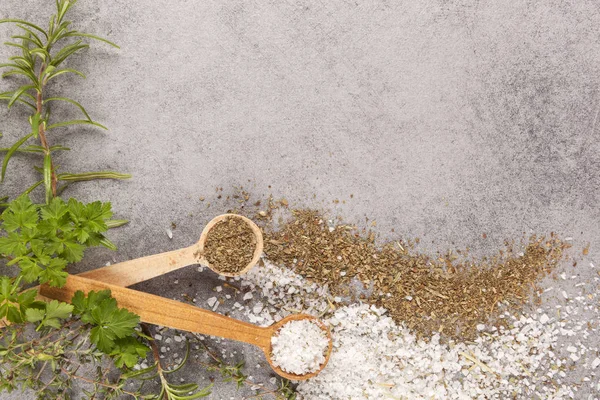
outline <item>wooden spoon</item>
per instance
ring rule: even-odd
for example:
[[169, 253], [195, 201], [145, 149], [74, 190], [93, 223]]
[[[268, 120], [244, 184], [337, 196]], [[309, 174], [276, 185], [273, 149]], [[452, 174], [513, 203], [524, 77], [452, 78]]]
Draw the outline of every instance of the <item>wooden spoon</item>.
[[[221, 275], [231, 277], [242, 275], [256, 265], [263, 251], [263, 238], [260, 228], [251, 220], [243, 216], [235, 214], [222, 214], [212, 219], [205, 227], [201, 234], [199, 241], [191, 246], [181, 249], [135, 259], [92, 270], [77, 275], [125, 287], [148, 280], [189, 265], [199, 263], [207, 266], [215, 272]], [[222, 272], [217, 269], [208, 262], [204, 254], [204, 248], [209, 230], [218, 223], [229, 218], [240, 218], [251, 228], [255, 236], [256, 246], [252, 260], [245, 268], [236, 273]]]
[[[158, 296], [87, 278], [80, 275], [69, 275], [66, 285], [61, 288], [56, 288], [45, 285], [40, 286], [40, 293], [44, 296], [61, 301], [70, 302], [75, 292], [80, 290], [87, 294], [91, 290], [97, 291], [109, 289], [119, 305], [140, 316], [141, 321], [154, 324], [191, 332], [221, 337], [255, 345], [263, 351], [269, 364], [278, 375], [291, 380], [305, 380], [315, 376], [324, 368], [329, 360], [332, 349], [332, 341], [329, 329], [315, 317], [304, 314], [291, 315], [268, 327], [260, 327], [190, 305]], [[324, 362], [317, 371], [301, 375], [297, 375], [285, 372], [279, 367], [274, 365], [271, 356], [272, 352], [271, 338], [278, 333], [279, 329], [289, 321], [307, 319], [313, 321], [327, 333], [329, 344]]]

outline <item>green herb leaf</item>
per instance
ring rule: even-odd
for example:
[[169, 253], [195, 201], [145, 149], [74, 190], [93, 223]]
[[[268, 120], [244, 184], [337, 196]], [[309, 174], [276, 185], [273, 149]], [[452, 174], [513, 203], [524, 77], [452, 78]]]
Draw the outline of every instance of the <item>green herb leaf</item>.
[[39, 216], [37, 207], [31, 201], [28, 196], [21, 196], [11, 202], [10, 206], [2, 213], [3, 224], [3, 228], [9, 232], [12, 232], [18, 229], [24, 228], [28, 228], [32, 229], [36, 227]]
[[62, 101], [67, 102], [74, 105], [80, 109], [85, 116], [88, 121], [92, 121], [89, 115], [83, 106], [79, 103], [78, 102], [68, 98], [62, 97], [52, 97], [44, 100], [44, 104], [53, 101]]
[[99, 37], [95, 35], [73, 31], [71, 31], [64, 36], [67, 37], [84, 37], [93, 39], [104, 42], [120, 50], [120, 46], [106, 39]]
[[56, 77], [66, 73], [72, 73], [78, 75], [83, 78], [85, 79], [86, 77], [83, 73], [77, 70], [68, 68], [57, 70], [56, 70], [51, 73], [46, 74], [46, 78], [45, 82], [47, 82]]
[[10, 22], [24, 25], [35, 29], [40, 32], [47, 38], [47, 35], [45, 31], [39, 27], [29, 22], [23, 20], [15, 19], [2, 19], [1, 18], [0, 23], [8, 23]]
[[44, 155], [43, 173], [45, 190], [45, 200], [47, 204], [51, 201], [53, 197], [52, 184], [52, 161], [50, 153]]
[[21, 274], [26, 282], [30, 283], [36, 281], [40, 276], [43, 270], [37, 263], [35, 260], [29, 257], [21, 257], [23, 258], [18, 258], [19, 262], [19, 266], [21, 270]]
[[69, 121], [61, 122], [49, 125], [46, 129], [49, 130], [56, 128], [61, 127], [72, 125], [91, 125], [99, 127], [105, 130], [109, 130], [105, 126], [99, 123], [93, 121], [85, 120], [71, 120]]
[[51, 220], [49, 219], [59, 220], [68, 213], [68, 208], [62, 199], [58, 198], [53, 198], [50, 203], [46, 206], [40, 208], [41, 214], [43, 220]]
[[45, 315], [45, 310], [43, 309], [38, 309], [33, 308], [26, 310], [26, 320], [29, 322], [35, 322], [42, 321]]
[[111, 294], [110, 290], [103, 290], [98, 292], [94, 291], [90, 291], [87, 296], [81, 291], [77, 291], [70, 302], [74, 305], [74, 313], [81, 316], [81, 320], [86, 323], [93, 323], [94, 321], [91, 314], [92, 310], [104, 300], [110, 298]]
[[97, 345], [98, 349], [109, 354], [114, 343], [114, 339], [121, 338], [134, 334], [134, 328], [138, 325], [140, 320], [138, 316], [130, 312], [123, 308], [119, 309], [114, 298], [106, 298], [99, 303], [96, 307], [92, 309], [91, 314], [94, 322], [97, 326], [92, 329], [91, 336], [92, 342]]
[[71, 314], [73, 310], [73, 306], [67, 303], [63, 302], [58, 302], [57, 300], [53, 300], [47, 303], [46, 310], [46, 318], [50, 318], [63, 319], [68, 318]]
[[14, 103], [25, 93], [27, 92], [27, 90], [35, 89], [37, 87], [34, 85], [25, 85], [14, 91], [13, 95], [9, 101], [8, 106], [8, 108], [11, 108]]
[[52, 258], [50, 262], [43, 271], [40, 272], [40, 283], [47, 283], [53, 287], [62, 287], [66, 282], [67, 277], [68, 273], [64, 271], [66, 267], [68, 260], [61, 258]]
[[141, 357], [145, 357], [149, 349], [147, 346], [141, 343], [136, 338], [129, 336], [124, 338], [115, 340], [115, 344], [114, 348], [110, 354], [113, 358], [116, 366], [120, 368], [126, 366], [131, 369], [138, 361]]
[[67, 303], [56, 301], [58, 300], [53, 300], [45, 304], [45, 309], [30, 308], [26, 310], [26, 319], [30, 322], [36, 322], [41, 321], [36, 330], [38, 330], [43, 327], [52, 327], [58, 329], [62, 326], [59, 320], [68, 318], [71, 314], [73, 310], [73, 306]]
[[83, 253], [85, 249], [85, 245], [76, 242], [64, 241], [64, 247], [63, 252], [59, 255], [65, 259], [70, 262], [76, 262], [80, 261], [83, 257]]
[[5, 174], [6, 172], [6, 168], [10, 159], [17, 149], [22, 145], [30, 138], [33, 136], [33, 132], [25, 136], [15, 143], [8, 151], [3, 160], [2, 167], [0, 182], [4, 181]]
[[6, 236], [0, 238], [0, 254], [4, 254], [11, 255], [18, 257], [22, 256], [28, 253], [27, 243], [18, 233], [11, 232]]

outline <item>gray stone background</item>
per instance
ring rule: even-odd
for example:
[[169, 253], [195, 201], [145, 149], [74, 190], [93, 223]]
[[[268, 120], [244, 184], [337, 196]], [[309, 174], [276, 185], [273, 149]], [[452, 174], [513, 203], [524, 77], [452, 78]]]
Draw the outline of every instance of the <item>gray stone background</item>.
[[[380, 236], [421, 237], [423, 251], [470, 247], [476, 255], [494, 254], [505, 239], [520, 238], [523, 234], [556, 232], [562, 237], [573, 237], [574, 255], [590, 242], [590, 254], [580, 260], [580, 266], [599, 259], [600, 183], [600, 51], [600, 3], [594, 0], [547, 1], [503, 0], [492, 2], [469, 0], [392, 1], [377, 0], [285, 1], [80, 1], [70, 15], [78, 29], [103, 36], [121, 45], [120, 51], [98, 42], [70, 64], [88, 75], [87, 80], [68, 78], [53, 86], [53, 91], [81, 101], [93, 118], [109, 127], [109, 133], [85, 127], [57, 130], [49, 140], [73, 148], [56, 159], [64, 171], [79, 172], [110, 169], [134, 174], [132, 181], [79, 183], [65, 193], [83, 200], [111, 200], [117, 217], [131, 219], [129, 226], [111, 232], [111, 239], [120, 247], [117, 253], [95, 250], [73, 272], [189, 245], [197, 239], [205, 223], [234, 204], [216, 198], [215, 187], [223, 187], [223, 197], [242, 185], [259, 200], [269, 194], [287, 198], [293, 206], [323, 208], [353, 223], [375, 218]], [[200, 297], [209, 297], [216, 278], [187, 269], [136, 287], [168, 297], [179, 296], [183, 284]], [[53, 1], [1, 0], [0, 17], [23, 18], [44, 24], [55, 6]], [[2, 192], [11, 195], [35, 179], [28, 159], [19, 156], [12, 161]], [[4, 134], [2, 148], [27, 131], [26, 114], [15, 107], [12, 111], [0, 110], [0, 129]], [[244, 393], [227, 384], [210, 398], [240, 398]], [[67, 107], [53, 109], [58, 119], [78, 115]], [[204, 372], [187, 370], [187, 378], [202, 381]], [[0, 39], [7, 40], [12, 27], [0, 25]], [[173, 221], [177, 224], [172, 241], [164, 233]], [[14, 81], [2, 80], [0, 91], [13, 87]], [[583, 267], [572, 271], [591, 278], [592, 273]], [[6, 47], [0, 47], [0, 60], [12, 54]], [[248, 364], [261, 358], [254, 354]]]

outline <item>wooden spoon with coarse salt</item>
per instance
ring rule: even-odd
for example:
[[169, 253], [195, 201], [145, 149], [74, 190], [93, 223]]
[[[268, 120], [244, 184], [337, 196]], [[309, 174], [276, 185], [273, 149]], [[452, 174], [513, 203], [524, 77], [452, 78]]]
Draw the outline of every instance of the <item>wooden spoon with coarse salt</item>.
[[[291, 380], [305, 380], [315, 376], [325, 367], [330, 357], [332, 349], [332, 343], [330, 331], [323, 323], [313, 316], [302, 314], [291, 315], [268, 327], [261, 327], [231, 318], [181, 302], [103, 282], [78, 275], [69, 275], [66, 285], [61, 288], [56, 288], [45, 285], [40, 286], [40, 293], [47, 298], [70, 302], [76, 291], [80, 290], [85, 293], [109, 289], [119, 305], [140, 316], [141, 321], [153, 324], [196, 333], [221, 337], [251, 344], [260, 348], [264, 353], [269, 364], [278, 375]], [[284, 371], [273, 363], [271, 339], [278, 334], [279, 329], [289, 321], [310, 319], [326, 332], [329, 343], [325, 356], [325, 360], [316, 371], [301, 375], [292, 374]]]

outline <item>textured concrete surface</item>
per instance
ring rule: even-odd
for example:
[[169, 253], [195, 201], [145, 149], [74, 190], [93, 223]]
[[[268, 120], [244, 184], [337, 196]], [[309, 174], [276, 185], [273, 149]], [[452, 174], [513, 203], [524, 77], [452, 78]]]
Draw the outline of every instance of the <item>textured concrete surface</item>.
[[[556, 233], [573, 238], [576, 253], [591, 242], [590, 253], [579, 265], [600, 260], [600, 126], [600, 4], [594, 0], [548, 1], [431, 0], [422, 2], [373, 0], [253, 2], [240, 1], [125, 1], [97, 2], [81, 0], [72, 13], [81, 29], [108, 37], [122, 46], [120, 52], [98, 43], [71, 64], [88, 75], [88, 80], [68, 79], [53, 88], [83, 103], [92, 116], [110, 128], [110, 133], [80, 127], [58, 131], [50, 140], [73, 148], [58, 160], [65, 171], [112, 169], [134, 174], [129, 183], [94, 182], [75, 185], [67, 194], [90, 200], [111, 200], [118, 217], [131, 219], [131, 225], [110, 234], [120, 248], [118, 252], [93, 251], [74, 271], [181, 247], [196, 241], [204, 224], [229, 206], [216, 198], [215, 187], [223, 187], [223, 195], [231, 194], [234, 186], [243, 186], [256, 195], [285, 196], [293, 205], [324, 207], [350, 221], [377, 220], [381, 237], [387, 237], [392, 228], [402, 237], [420, 237], [427, 251], [468, 246], [479, 255], [491, 254], [506, 240], [530, 233]], [[44, 23], [54, 2], [2, 0], [0, 16], [20, 17]], [[9, 166], [11, 175], [1, 191], [9, 194], [34, 179], [26, 159], [20, 158]], [[6, 143], [27, 128], [20, 110], [0, 111], [0, 126]], [[185, 269], [172, 278], [194, 286], [200, 299], [209, 297], [212, 281], [197, 282], [198, 274]], [[138, 287], [168, 297], [178, 297], [181, 288], [166, 283], [170, 277]], [[242, 397], [232, 385], [223, 385], [212, 398]], [[67, 107], [55, 110], [56, 116], [76, 116]], [[177, 224], [172, 241], [164, 233], [173, 221]], [[8, 38], [8, 26], [0, 26], [0, 38]], [[0, 81], [0, 90], [6, 90], [12, 82]], [[0, 60], [10, 55], [3, 46]], [[589, 274], [583, 267], [575, 273]]]

